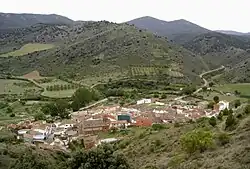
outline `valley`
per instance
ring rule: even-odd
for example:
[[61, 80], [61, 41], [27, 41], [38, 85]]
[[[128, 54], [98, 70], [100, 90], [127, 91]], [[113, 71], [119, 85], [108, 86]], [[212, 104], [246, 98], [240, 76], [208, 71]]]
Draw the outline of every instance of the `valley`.
[[1, 156], [0, 163], [0, 169], [42, 168], [47, 169], [112, 168], [133, 169], [245, 169], [249, 168], [249, 156], [250, 92], [250, 38], [248, 34], [230, 31], [213, 31], [183, 19], [171, 21], [164, 21], [148, 16], [121, 23], [115, 23], [107, 21], [74, 21], [61, 15], [23, 14], [10, 14], [0, 13], [0, 20], [4, 21], [0, 26], [0, 149]]

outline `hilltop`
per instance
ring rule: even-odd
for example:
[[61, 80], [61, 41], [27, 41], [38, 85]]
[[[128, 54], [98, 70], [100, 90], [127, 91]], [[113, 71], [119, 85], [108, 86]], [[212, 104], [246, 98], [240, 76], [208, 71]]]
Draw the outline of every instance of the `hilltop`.
[[31, 26], [39, 23], [52, 24], [73, 24], [74, 21], [66, 17], [54, 14], [47, 15], [41, 14], [28, 14], [24, 13], [20, 14], [12, 13], [0, 13], [0, 29], [1, 29], [22, 28]]
[[209, 32], [209, 30], [193, 23], [183, 19], [171, 21], [168, 22], [151, 17], [147, 16], [128, 21], [127, 23], [132, 24], [139, 28], [144, 29], [146, 29], [156, 34], [161, 36], [165, 36], [169, 39], [181, 44], [185, 43], [185, 42], [190, 40], [196, 36], [202, 34]]
[[[13, 43], [21, 46], [28, 43], [38, 43], [53, 44], [56, 46], [51, 49], [29, 53], [20, 57], [0, 57], [1, 63], [1, 71], [6, 72], [11, 72], [17, 75], [24, 74], [32, 71], [37, 70], [44, 76], [64, 75], [76, 79], [80, 79], [83, 77], [97, 77], [106, 75], [110, 77], [110, 73], [116, 73], [120, 75], [127, 76], [130, 70], [130, 65], [139, 66], [165, 66], [172, 70], [176, 71], [191, 77], [197, 77], [197, 74], [204, 69], [202, 59], [184, 48], [169, 42], [164, 38], [154, 35], [151, 33], [126, 24], [117, 24], [104, 21], [99, 22], [81, 22], [75, 25], [68, 26], [41, 24], [28, 28], [17, 29], [12, 33], [4, 33], [0, 36], [4, 37], [1, 43], [5, 45], [8, 41], [11, 47]], [[13, 39], [20, 39], [17, 42]], [[6, 49], [11, 49], [7, 45]]]

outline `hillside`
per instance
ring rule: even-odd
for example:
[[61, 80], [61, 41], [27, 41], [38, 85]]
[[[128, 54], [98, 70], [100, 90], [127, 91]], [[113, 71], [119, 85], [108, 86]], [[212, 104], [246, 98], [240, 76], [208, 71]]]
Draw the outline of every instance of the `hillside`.
[[[82, 79], [82, 77], [91, 77], [108, 76], [113, 73], [120, 75], [127, 76], [131, 65], [151, 65], [166, 66], [171, 69], [192, 77], [197, 77], [197, 74], [204, 69], [202, 59], [183, 48], [179, 46], [169, 43], [163, 38], [154, 35], [146, 31], [140, 30], [132, 26], [125, 24], [116, 24], [103, 21], [101, 22], [85, 22], [70, 26], [44, 25], [39, 24], [39, 29], [35, 27], [30, 28], [20, 29], [17, 30], [18, 33], [11, 36], [7, 36], [2, 42], [4, 45], [6, 41], [12, 43], [14, 39], [22, 39], [19, 44], [24, 44], [33, 42], [48, 43], [52, 43], [57, 45], [57, 47], [43, 51], [30, 53], [19, 57], [10, 57], [6, 58], [0, 57], [1, 71], [6, 72], [11, 72], [16, 75], [24, 74], [37, 69], [42, 75], [47, 76], [62, 75], [76, 79]], [[5, 36], [6, 34], [1, 35]]]
[[169, 39], [181, 44], [192, 39], [193, 38], [198, 35], [201, 34], [209, 32], [210, 31], [206, 29], [186, 20], [182, 19], [168, 22], [151, 17], [146, 16], [129, 21], [126, 23], [132, 24], [141, 29], [146, 29], [156, 34], [161, 36], [165, 36]]
[[232, 35], [245, 36], [250, 36], [250, 32], [246, 33], [239, 32], [235, 31], [225, 30], [217, 30], [215, 31], [220, 33]]
[[203, 57], [204, 61], [208, 64], [210, 68], [215, 68], [221, 65], [223, 65], [227, 67], [225, 74], [221, 77], [225, 80], [229, 82], [249, 82], [248, 78], [250, 74], [246, 65], [249, 58], [250, 38], [245, 37], [243, 36], [229, 35], [216, 32], [212, 32], [200, 35], [196, 37], [192, 40], [184, 44], [184, 47]]
[[28, 14], [22, 13], [24, 14], [6, 13], [0, 13], [0, 29], [20, 28], [28, 27], [38, 23], [53, 24], [73, 24], [73, 20], [70, 19], [66, 17], [54, 14], [47, 15], [39, 14]]

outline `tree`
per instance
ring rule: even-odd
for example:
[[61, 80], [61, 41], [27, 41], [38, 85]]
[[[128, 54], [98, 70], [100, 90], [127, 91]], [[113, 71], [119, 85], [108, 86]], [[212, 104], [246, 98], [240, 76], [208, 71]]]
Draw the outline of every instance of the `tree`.
[[212, 83], [211, 81], [209, 84], [209, 87], [213, 87], [214, 85], [213, 81]]
[[36, 121], [41, 120], [46, 120], [46, 117], [44, 113], [40, 112], [39, 112], [35, 114], [34, 117]]
[[209, 119], [209, 124], [214, 127], [215, 125], [216, 127], [217, 121], [216, 123], [216, 118], [214, 116]]
[[202, 88], [203, 92], [206, 92], [207, 91], [207, 87], [205, 86], [203, 87]]
[[77, 111], [78, 110], [82, 107], [86, 106], [86, 104], [90, 103], [93, 99], [94, 98], [93, 94], [90, 89], [84, 88], [81, 88], [77, 89], [72, 98], [73, 101], [71, 105], [73, 110], [73, 111]]
[[86, 151], [81, 150], [74, 152], [72, 158], [70, 159], [69, 166], [70, 169], [77, 169], [81, 168], [82, 169], [116, 169], [114, 168], [121, 169], [129, 169], [130, 167], [124, 155], [115, 151], [114, 147], [111, 145], [103, 144], [105, 145], [98, 146], [97, 148]]
[[237, 107], [241, 106], [241, 104], [240, 100], [235, 100], [235, 103], [234, 104], [235, 108], [239, 108]]
[[62, 119], [66, 118], [70, 118], [69, 117], [70, 114], [68, 110], [69, 106], [68, 102], [64, 100], [58, 100], [54, 103], [55, 105], [56, 110], [54, 113], [53, 111], [51, 115], [52, 117], [54, 116], [58, 116]]
[[213, 99], [216, 104], [219, 103], [219, 97], [217, 96], [216, 95]]
[[211, 131], [207, 131], [203, 129], [196, 129], [181, 136], [181, 145], [184, 150], [188, 153], [191, 154], [197, 151], [202, 152], [203, 152], [209, 148], [213, 146], [214, 142], [213, 139], [213, 135]]
[[65, 118], [69, 118], [69, 114], [70, 114], [68, 110], [69, 109], [69, 105], [67, 101], [63, 100], [58, 100], [55, 102], [47, 104], [42, 107], [42, 111], [44, 114], [48, 114], [52, 116], [53, 117], [59, 116], [59, 117], [63, 119]]
[[187, 86], [189, 87], [185, 87], [183, 90], [183, 93], [187, 95], [191, 95], [196, 89], [195, 86]]

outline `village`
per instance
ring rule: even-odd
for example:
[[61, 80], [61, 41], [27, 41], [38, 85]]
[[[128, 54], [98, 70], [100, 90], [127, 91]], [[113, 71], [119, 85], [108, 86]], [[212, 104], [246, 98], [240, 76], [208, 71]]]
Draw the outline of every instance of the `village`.
[[131, 127], [150, 127], [154, 124], [183, 123], [189, 122], [190, 120], [194, 121], [200, 118], [217, 116], [221, 111], [229, 107], [229, 102], [225, 101], [221, 101], [217, 104], [215, 104], [213, 109], [207, 109], [207, 103], [203, 103], [201, 102], [195, 105], [188, 103], [190, 102], [179, 99], [173, 99], [163, 102], [158, 99], [141, 99], [136, 102], [136, 104], [127, 106], [113, 105], [102, 105], [87, 109], [88, 110], [81, 110], [71, 113], [71, 119], [60, 120], [53, 123], [46, 123], [46, 121], [33, 121], [31, 120], [23, 121], [17, 124], [11, 124], [7, 127], [17, 132], [18, 138], [28, 144], [40, 147], [41, 148], [58, 149], [67, 151], [71, 143], [75, 141], [81, 142], [84, 146], [85, 149], [89, 149], [103, 143], [109, 143], [118, 141], [123, 138], [111, 138], [105, 139], [99, 138], [99, 133], [108, 132], [115, 130], [126, 130]]

